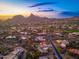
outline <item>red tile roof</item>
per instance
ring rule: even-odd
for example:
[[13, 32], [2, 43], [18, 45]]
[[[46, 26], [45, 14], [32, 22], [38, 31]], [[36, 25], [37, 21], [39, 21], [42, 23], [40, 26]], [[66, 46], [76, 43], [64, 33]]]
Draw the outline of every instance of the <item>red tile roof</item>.
[[79, 55], [79, 50], [77, 49], [68, 49], [69, 52]]

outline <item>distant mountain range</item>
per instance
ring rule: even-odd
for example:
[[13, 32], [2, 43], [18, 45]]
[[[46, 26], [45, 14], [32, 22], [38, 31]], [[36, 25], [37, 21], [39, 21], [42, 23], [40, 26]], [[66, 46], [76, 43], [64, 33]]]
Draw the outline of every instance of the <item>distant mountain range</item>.
[[32, 14], [28, 17], [27, 18], [21, 15], [17, 15], [12, 18], [7, 20], [2, 23], [2, 21], [0, 21], [1, 24], [5, 23], [3, 24], [8, 24], [13, 25], [20, 24], [33, 25], [31, 26], [36, 25], [42, 25], [46, 24], [59, 23], [72, 23], [70, 22], [74, 23], [78, 23], [79, 21], [79, 17], [65, 18], [60, 19], [52, 18], [40, 17]]

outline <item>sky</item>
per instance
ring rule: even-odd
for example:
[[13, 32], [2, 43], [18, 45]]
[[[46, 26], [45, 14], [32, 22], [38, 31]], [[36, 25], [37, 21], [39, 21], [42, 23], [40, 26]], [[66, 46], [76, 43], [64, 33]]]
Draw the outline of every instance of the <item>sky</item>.
[[64, 18], [68, 17], [79, 16], [79, 0], [0, 0], [0, 16], [7, 15], [11, 15], [9, 16], [14, 15], [21, 15], [28, 16], [32, 13], [36, 15], [45, 17], [54, 18]]

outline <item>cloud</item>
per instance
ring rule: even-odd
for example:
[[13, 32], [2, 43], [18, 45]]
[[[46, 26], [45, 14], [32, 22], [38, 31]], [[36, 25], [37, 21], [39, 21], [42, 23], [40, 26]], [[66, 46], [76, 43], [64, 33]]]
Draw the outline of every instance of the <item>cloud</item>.
[[63, 12], [61, 12], [60, 15], [63, 16], [79, 16], [79, 12], [75, 12], [65, 11]]
[[51, 9], [47, 9], [49, 10], [40, 10], [37, 12], [52, 12], [56, 10]]
[[36, 7], [44, 5], [51, 5], [56, 3], [54, 2], [46, 2], [42, 3], [38, 3], [31, 6], [28, 7]]
[[33, 13], [36, 15], [42, 17], [54, 18], [58, 18], [58, 13], [60, 12], [46, 12], [48, 13], [40, 12], [35, 12], [37, 13]]

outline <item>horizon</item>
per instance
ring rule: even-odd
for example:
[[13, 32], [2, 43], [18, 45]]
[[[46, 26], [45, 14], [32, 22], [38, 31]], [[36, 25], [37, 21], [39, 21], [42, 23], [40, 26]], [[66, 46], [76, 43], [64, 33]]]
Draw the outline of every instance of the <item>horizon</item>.
[[79, 16], [79, 7], [78, 9], [79, 2], [78, 4], [79, 0], [74, 1], [76, 0], [62, 0], [64, 1], [57, 0], [53, 1], [55, 0], [41, 0], [43, 1], [37, 0], [1, 0], [0, 3], [0, 12], [1, 10], [0, 15], [0, 19], [3, 19], [1, 18], [6, 19], [10, 17], [14, 17], [12, 16], [17, 15], [30, 16], [31, 12], [33, 14], [41, 17], [42, 15], [42, 17], [53, 18], [68, 18], [76, 16]]
[[[16, 14], [11, 15], [13, 14], [9, 15], [0, 15], [0, 21], [4, 21], [9, 20], [16, 16], [24, 16], [22, 17], [27, 18], [31, 16], [32, 14], [33, 18], [35, 16], [38, 17], [42, 18], [55, 19], [68, 19], [76, 17], [77, 17], [79, 16], [67, 17], [62, 17], [58, 18], [60, 17], [57, 18], [47, 17], [36, 15], [32, 13], [28, 14], [30, 15], [24, 15], [20, 14], [14, 15]], [[34, 15], [34, 16], [33, 16], [33, 15]]]

